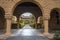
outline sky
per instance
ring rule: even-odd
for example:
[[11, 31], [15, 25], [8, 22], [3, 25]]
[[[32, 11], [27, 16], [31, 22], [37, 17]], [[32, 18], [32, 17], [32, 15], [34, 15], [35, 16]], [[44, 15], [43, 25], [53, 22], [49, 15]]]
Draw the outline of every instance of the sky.
[[29, 16], [33, 14], [29, 12], [28, 12], [24, 13], [20, 16]]

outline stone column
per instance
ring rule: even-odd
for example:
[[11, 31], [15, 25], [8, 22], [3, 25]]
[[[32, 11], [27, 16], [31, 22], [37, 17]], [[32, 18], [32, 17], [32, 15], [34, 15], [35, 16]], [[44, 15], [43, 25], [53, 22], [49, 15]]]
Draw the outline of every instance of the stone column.
[[37, 20], [37, 27], [39, 30], [40, 24], [40, 17], [38, 17]]
[[49, 8], [45, 9], [47, 8], [44, 9], [43, 19], [44, 31], [44, 35], [48, 36], [49, 34], [50, 36], [49, 31], [49, 25], [50, 13], [51, 9], [47, 9]]
[[9, 14], [5, 14], [6, 22], [6, 31], [5, 35], [9, 36], [11, 33], [11, 22], [12, 16]]
[[40, 17], [38, 17], [37, 23], [40, 23]]
[[18, 30], [20, 28], [19, 23], [19, 17], [17, 17], [17, 23], [18, 21], [17, 26]]
[[35, 25], [35, 29], [37, 29], [37, 18], [34, 20], [36, 21]]
[[44, 25], [44, 35], [49, 35], [49, 33], [48, 22], [49, 20], [48, 19], [44, 19], [43, 21]]

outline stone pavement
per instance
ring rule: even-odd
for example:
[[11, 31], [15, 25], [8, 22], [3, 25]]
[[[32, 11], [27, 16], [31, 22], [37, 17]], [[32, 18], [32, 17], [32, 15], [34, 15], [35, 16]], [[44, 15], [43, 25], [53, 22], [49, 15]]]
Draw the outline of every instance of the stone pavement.
[[5, 40], [50, 40], [48, 38], [40, 36], [13, 36], [15, 37], [11, 37]]
[[17, 33], [14, 34], [10, 37], [5, 40], [49, 40], [49, 39], [38, 31], [39, 30], [34, 29], [27, 24], [28, 25], [26, 25], [21, 29], [15, 32]]
[[5, 35], [3, 34], [1, 35], [0, 36], [0, 40], [6, 40], [4, 39], [9, 38]]

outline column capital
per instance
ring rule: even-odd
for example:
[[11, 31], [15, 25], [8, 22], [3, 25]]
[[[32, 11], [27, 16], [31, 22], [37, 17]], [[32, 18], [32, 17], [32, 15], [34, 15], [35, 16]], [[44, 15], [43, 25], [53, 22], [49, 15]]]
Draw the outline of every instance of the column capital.
[[8, 19], [12, 19], [12, 15], [10, 14], [5, 14], [5, 18]]
[[43, 18], [43, 20], [50, 20], [47, 18]]
[[49, 20], [51, 18], [48, 16], [44, 17], [43, 16], [43, 20]]

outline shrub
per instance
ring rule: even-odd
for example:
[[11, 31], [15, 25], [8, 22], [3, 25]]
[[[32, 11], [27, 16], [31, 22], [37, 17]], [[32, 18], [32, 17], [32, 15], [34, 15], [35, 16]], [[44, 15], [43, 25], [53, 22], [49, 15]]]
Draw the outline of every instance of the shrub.
[[35, 23], [34, 22], [30, 22], [29, 25], [33, 27]]
[[60, 31], [56, 31], [54, 36], [54, 40], [60, 40]]
[[21, 20], [20, 22], [20, 26], [22, 27], [26, 24], [23, 23], [25, 22]]

